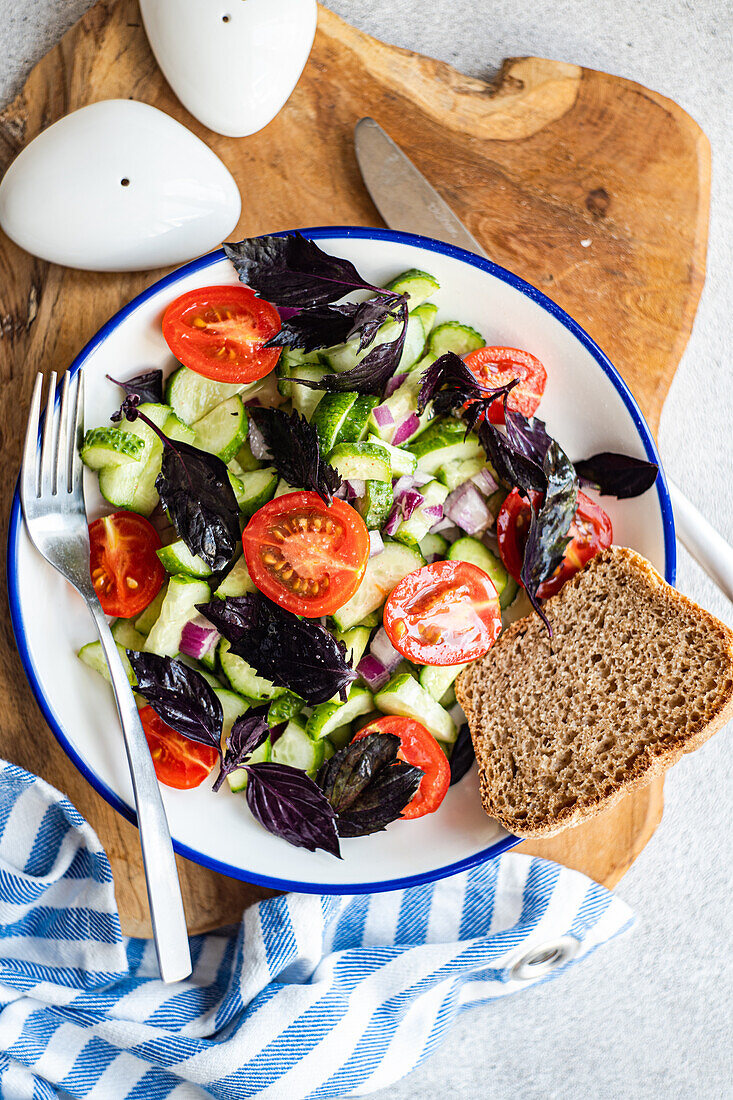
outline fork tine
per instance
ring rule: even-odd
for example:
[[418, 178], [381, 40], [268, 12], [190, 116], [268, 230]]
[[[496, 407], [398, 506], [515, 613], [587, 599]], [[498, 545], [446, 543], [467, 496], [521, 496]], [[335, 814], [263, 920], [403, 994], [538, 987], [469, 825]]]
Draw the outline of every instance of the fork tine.
[[54, 491], [58, 493], [66, 492], [68, 487], [69, 455], [69, 374], [65, 372], [61, 384], [61, 392], [59, 408], [57, 443], [57, 461], [56, 465]]
[[35, 382], [31, 402], [24, 446], [22, 465], [21, 491], [22, 497], [30, 502], [38, 497], [39, 491], [38, 440], [40, 411], [43, 385], [43, 375], [38, 373]]
[[84, 413], [85, 379], [83, 367], [76, 372], [75, 380], [76, 384], [74, 391], [73, 434], [73, 440], [70, 445], [70, 470], [69, 491], [83, 493], [83, 465], [80, 454], [84, 431]]
[[57, 375], [53, 370], [49, 377], [49, 384], [44, 419], [41, 459], [40, 482], [40, 493], [41, 497], [53, 495], [54, 489], [58, 439], [57, 426], [57, 421], [55, 405]]

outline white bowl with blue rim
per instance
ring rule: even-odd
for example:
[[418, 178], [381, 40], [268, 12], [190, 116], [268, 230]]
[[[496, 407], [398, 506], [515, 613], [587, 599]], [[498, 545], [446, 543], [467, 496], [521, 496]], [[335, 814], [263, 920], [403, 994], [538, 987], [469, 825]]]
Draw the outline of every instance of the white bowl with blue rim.
[[[549, 378], [539, 413], [572, 460], [610, 449], [659, 462], [657, 449], [637, 403], [610, 361], [578, 324], [539, 291], [502, 268], [465, 251], [421, 237], [378, 229], [332, 227], [302, 230], [327, 251], [350, 259], [366, 279], [379, 286], [404, 269], [417, 268], [433, 272], [442, 287], [435, 297], [439, 320], [457, 319], [478, 329], [490, 344], [525, 348], [543, 360]], [[517, 842], [481, 810], [475, 766], [448, 794], [437, 812], [413, 822], [394, 821], [384, 832], [341, 842], [343, 860], [291, 846], [262, 829], [251, 817], [244, 798], [225, 789], [214, 795], [208, 782], [189, 792], [162, 788], [175, 849], [183, 856], [228, 875], [274, 888], [309, 892], [346, 893], [394, 889], [443, 877], [491, 859]], [[8, 578], [12, 621], [26, 672], [46, 719], [63, 748], [96, 790], [128, 820], [135, 822], [131, 784], [112, 694], [106, 682], [75, 657], [80, 647], [95, 636], [91, 619], [76, 592], [38, 555], [25, 534], [17, 493], [11, 515], [8, 555]], [[162, 336], [160, 321], [165, 307], [180, 294], [200, 286], [238, 282], [233, 268], [220, 249], [188, 264], [151, 286], [113, 317], [78, 355], [70, 370], [86, 370], [86, 426], [104, 424], [120, 402], [120, 392], [104, 376], [127, 377], [157, 366], [169, 373], [176, 365]], [[675, 577], [675, 542], [672, 509], [662, 474], [654, 487], [642, 496], [622, 502], [605, 496], [602, 503], [613, 521], [614, 541], [637, 549], [673, 584]], [[90, 521], [108, 509], [98, 492], [96, 477], [87, 472], [86, 497]]]

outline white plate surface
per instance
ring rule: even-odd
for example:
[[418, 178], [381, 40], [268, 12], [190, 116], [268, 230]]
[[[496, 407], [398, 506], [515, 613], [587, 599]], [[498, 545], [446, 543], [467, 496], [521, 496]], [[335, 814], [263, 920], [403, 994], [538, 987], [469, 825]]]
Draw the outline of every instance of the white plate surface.
[[[522, 347], [537, 355], [546, 365], [548, 382], [540, 411], [550, 430], [574, 460], [607, 449], [658, 460], [648, 429], [622, 381], [589, 338], [550, 301], [503, 270], [459, 250], [419, 238], [377, 230], [324, 229], [310, 232], [324, 249], [352, 260], [364, 276], [378, 285], [411, 266], [432, 272], [440, 281], [438, 320], [458, 319], [477, 328], [490, 344]], [[395, 822], [383, 833], [342, 843], [343, 860], [298, 849], [267, 833], [250, 816], [243, 797], [211, 792], [206, 785], [192, 791], [162, 790], [176, 849], [193, 860], [246, 880], [305, 891], [334, 892], [386, 889], [443, 876], [496, 855], [515, 841], [481, 811], [475, 767], [447, 796], [438, 812], [415, 822]], [[8, 570], [11, 605], [17, 640], [32, 686], [57, 737], [92, 784], [120, 811], [133, 818], [131, 785], [111, 692], [105, 682], [77, 659], [75, 652], [95, 635], [91, 621], [78, 595], [36, 552], [23, 529], [17, 499], [11, 521]], [[188, 265], [146, 292], [108, 323], [75, 361], [86, 369], [86, 425], [105, 424], [121, 397], [104, 375], [125, 378], [155, 366], [170, 372], [175, 363], [161, 335], [161, 316], [169, 301], [194, 287], [237, 282], [234, 270], [220, 252]], [[674, 580], [674, 531], [666, 486], [660, 476], [656, 488], [631, 501], [602, 500], [613, 521], [614, 540], [644, 554], [670, 581]], [[105, 511], [95, 476], [87, 472], [86, 495], [90, 519]]]

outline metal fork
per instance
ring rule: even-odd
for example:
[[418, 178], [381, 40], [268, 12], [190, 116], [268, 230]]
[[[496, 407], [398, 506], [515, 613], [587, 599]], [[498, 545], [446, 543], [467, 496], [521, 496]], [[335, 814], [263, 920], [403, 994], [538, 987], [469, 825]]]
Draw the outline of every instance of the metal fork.
[[34, 388], [24, 448], [20, 487], [22, 509], [30, 538], [43, 557], [74, 586], [85, 601], [94, 620], [108, 665], [125, 743], [135, 799], [153, 933], [162, 981], [176, 982], [190, 975], [192, 968], [182, 898], [168, 824], [154, 768], [133, 694], [123, 664], [92, 582], [89, 569], [90, 547], [83, 489], [83, 466], [78, 452], [84, 429], [84, 380], [81, 368], [71, 380], [66, 372], [61, 387], [60, 402], [56, 403], [56, 373], [51, 373], [40, 449], [38, 443], [43, 377], [39, 372]]

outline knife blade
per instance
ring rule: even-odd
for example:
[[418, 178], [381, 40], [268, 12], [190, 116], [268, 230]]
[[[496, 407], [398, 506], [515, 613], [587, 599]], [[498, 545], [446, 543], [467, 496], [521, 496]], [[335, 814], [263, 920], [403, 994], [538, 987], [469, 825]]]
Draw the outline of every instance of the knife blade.
[[465, 249], [485, 258], [489, 258], [486, 252], [438, 193], [401, 149], [373, 118], [365, 117], [356, 124], [354, 135], [356, 156], [365, 185], [376, 207], [389, 228], [423, 235]]

